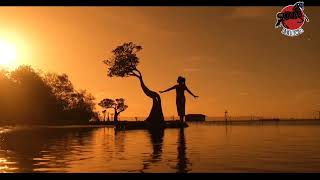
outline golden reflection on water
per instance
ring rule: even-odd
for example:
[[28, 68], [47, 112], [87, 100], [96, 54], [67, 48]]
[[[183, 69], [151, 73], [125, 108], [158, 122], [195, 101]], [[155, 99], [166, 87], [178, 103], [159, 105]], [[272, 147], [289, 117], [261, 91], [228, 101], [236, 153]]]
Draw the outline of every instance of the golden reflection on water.
[[167, 129], [163, 131], [153, 132], [142, 130], [116, 132], [113, 128], [101, 127], [86, 127], [26, 128], [13, 128], [0, 132], [0, 172], [179, 172], [183, 173], [190, 172], [319, 172], [320, 168], [320, 125], [311, 125], [293, 126], [285, 125], [245, 126], [221, 126], [208, 123], [195, 124], [185, 129]]
[[16, 162], [9, 161], [6, 159], [2, 157], [1, 158], [2, 154], [0, 151], [0, 172], [2, 173], [15, 172], [19, 169], [16, 166]]

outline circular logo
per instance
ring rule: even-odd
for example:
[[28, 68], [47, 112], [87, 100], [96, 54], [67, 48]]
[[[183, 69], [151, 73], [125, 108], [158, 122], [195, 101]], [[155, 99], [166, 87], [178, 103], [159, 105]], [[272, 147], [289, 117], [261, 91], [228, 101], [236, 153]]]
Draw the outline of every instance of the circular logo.
[[302, 9], [299, 7], [292, 5], [290, 5], [283, 8], [280, 13], [277, 14], [277, 17], [282, 19], [281, 24], [282, 22], [283, 27], [284, 27], [291, 30], [295, 30], [302, 27], [304, 23], [305, 19], [305, 15]]

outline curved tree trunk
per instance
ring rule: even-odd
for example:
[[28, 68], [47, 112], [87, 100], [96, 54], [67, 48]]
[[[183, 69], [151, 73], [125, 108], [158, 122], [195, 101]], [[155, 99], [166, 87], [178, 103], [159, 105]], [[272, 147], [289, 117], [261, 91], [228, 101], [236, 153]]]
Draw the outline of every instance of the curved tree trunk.
[[141, 73], [140, 72], [140, 76], [138, 76], [142, 88], [144, 93], [149, 97], [152, 98], [153, 103], [152, 108], [149, 115], [145, 121], [149, 122], [151, 126], [156, 128], [159, 127], [163, 127], [164, 123], [164, 118], [162, 108], [160, 95], [157, 93], [153, 91], [152, 91], [147, 87], [146, 86], [143, 80]]

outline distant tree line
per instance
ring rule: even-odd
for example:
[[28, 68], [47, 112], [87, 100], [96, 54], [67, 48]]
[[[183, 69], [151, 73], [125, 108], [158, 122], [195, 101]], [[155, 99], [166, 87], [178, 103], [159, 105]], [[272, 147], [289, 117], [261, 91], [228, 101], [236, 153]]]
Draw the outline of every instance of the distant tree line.
[[[118, 116], [119, 116], [121, 112], [125, 111], [128, 107], [129, 106], [125, 104], [125, 99], [123, 98], [118, 98], [114, 100], [112, 99], [106, 98], [102, 100], [97, 104], [103, 108], [108, 109], [110, 108], [114, 110], [114, 121], [118, 121]], [[104, 121], [105, 119], [105, 115], [103, 119]]]
[[3, 69], [0, 70], [0, 124], [23, 124], [27, 125], [34, 124], [87, 124], [92, 117], [97, 117], [97, 113], [94, 112], [95, 105], [93, 96], [84, 90], [76, 90], [66, 74], [46, 73], [37, 71], [30, 66], [23, 65], [14, 70], [10, 71]]

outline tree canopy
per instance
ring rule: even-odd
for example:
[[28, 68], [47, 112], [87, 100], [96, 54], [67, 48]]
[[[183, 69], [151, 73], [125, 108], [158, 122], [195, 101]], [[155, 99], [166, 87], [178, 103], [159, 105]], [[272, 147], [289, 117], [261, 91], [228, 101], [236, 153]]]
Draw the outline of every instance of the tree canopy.
[[130, 42], [126, 43], [122, 44], [124, 45], [119, 46], [113, 50], [112, 51], [113, 55], [109, 58], [108, 59], [103, 61], [108, 67], [108, 76], [111, 77], [116, 76], [120, 77], [137, 76], [137, 66], [139, 63], [139, 57], [138, 59], [137, 54], [141, 49], [142, 51], [142, 46], [133, 43], [133, 42]]
[[113, 99], [109, 99], [107, 98], [102, 100], [97, 104], [100, 106], [107, 109], [109, 108], [113, 108], [115, 105], [115, 101]]
[[128, 107], [129, 106], [125, 104], [125, 99], [123, 98], [118, 98], [114, 100], [112, 99], [106, 98], [102, 100], [101, 100], [98, 105], [102, 107], [107, 109], [109, 108], [113, 108], [118, 113], [125, 111]]
[[94, 115], [94, 97], [84, 90], [76, 90], [66, 74], [44, 73], [35, 70], [30, 66], [21, 66], [12, 71], [1, 69], [0, 74], [0, 122], [4, 123], [33, 124], [80, 124], [87, 123], [90, 118]]

